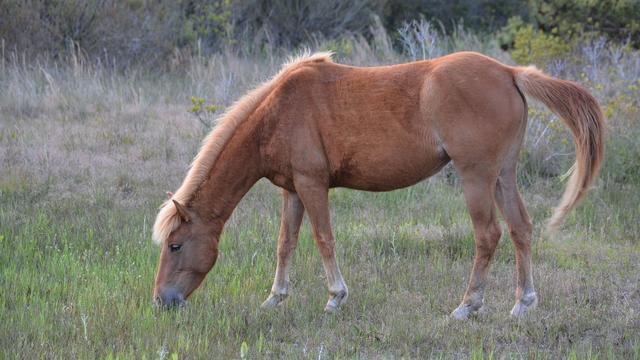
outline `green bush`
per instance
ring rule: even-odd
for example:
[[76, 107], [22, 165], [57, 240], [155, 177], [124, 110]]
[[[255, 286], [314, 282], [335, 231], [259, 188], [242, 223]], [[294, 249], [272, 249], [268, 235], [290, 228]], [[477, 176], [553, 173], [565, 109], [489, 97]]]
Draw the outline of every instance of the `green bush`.
[[533, 13], [532, 21], [539, 24], [539, 28], [548, 33], [555, 32], [565, 39], [574, 39], [589, 34], [596, 37], [604, 35], [610, 39], [621, 41], [630, 40], [636, 48], [640, 46], [640, 1], [636, 0], [536, 0], [529, 3]]
[[512, 49], [514, 45], [517, 33], [523, 28], [525, 24], [523, 20], [520, 16], [515, 16], [508, 19], [507, 24], [501, 29], [496, 33], [497, 40], [501, 48], [504, 50]]
[[571, 48], [564, 40], [552, 34], [548, 34], [534, 30], [532, 24], [519, 28], [515, 36], [514, 47], [511, 53], [512, 57], [517, 63], [525, 65], [534, 64], [544, 67], [551, 61], [555, 59], [560, 59], [567, 55]]

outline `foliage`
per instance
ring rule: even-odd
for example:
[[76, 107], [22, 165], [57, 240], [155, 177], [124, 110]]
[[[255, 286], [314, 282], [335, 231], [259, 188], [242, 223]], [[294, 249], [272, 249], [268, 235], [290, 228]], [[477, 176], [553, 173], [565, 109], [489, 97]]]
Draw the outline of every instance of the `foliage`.
[[232, 2], [230, 0], [220, 1], [194, 1], [190, 0], [184, 2], [183, 6], [185, 19], [183, 27], [182, 37], [177, 45], [182, 46], [196, 46], [197, 40], [202, 39], [203, 45], [206, 49], [217, 49], [219, 45], [224, 44], [225, 39], [229, 38], [233, 31], [233, 25], [231, 21], [231, 10]]
[[405, 1], [394, 0], [385, 1], [383, 16], [387, 27], [392, 29], [399, 28], [403, 23], [422, 18], [431, 22], [440, 22], [447, 30], [452, 30], [458, 23], [462, 23], [466, 27], [475, 31], [483, 31], [490, 32], [500, 28], [507, 22], [508, 18], [515, 16], [524, 16], [527, 10], [526, 1], [520, 0], [414, 0]]
[[[152, 66], [171, 64], [173, 57], [184, 52], [211, 55], [229, 47], [253, 54], [265, 53], [275, 48], [294, 48], [309, 42], [329, 40], [339, 42], [346, 37], [363, 37], [368, 41], [376, 37], [375, 33], [381, 27], [392, 33], [407, 23], [426, 21], [443, 33], [453, 33], [460, 25], [474, 33], [497, 37], [503, 49], [514, 47], [516, 34], [533, 26], [533, 36], [543, 42], [559, 38], [569, 43], [582, 39], [602, 36], [618, 42], [628, 41], [637, 48], [640, 44], [640, 2], [633, 0], [578, 1], [560, 0], [450, 0], [356, 0], [352, 1], [278, 0], [204, 0], [154, 1], [72, 0], [56, 1], [34, 0], [0, 0], [0, 38], [4, 43], [4, 58], [11, 52], [22, 53], [27, 60], [45, 56], [58, 58], [74, 46], [83, 50], [92, 60], [107, 63], [119, 69], [141, 64]], [[403, 47], [401, 38], [393, 37], [392, 47]]]
[[373, 25], [375, 20], [373, 15], [377, 13], [378, 5], [377, 0], [354, 0], [350, 1], [332, 0], [317, 1], [313, 0], [247, 0], [236, 8], [235, 23], [236, 27], [248, 33], [253, 41], [266, 41], [271, 46], [296, 46], [316, 36], [331, 38], [337, 38], [348, 33], [363, 33], [367, 31], [369, 26]]
[[214, 123], [214, 117], [216, 113], [220, 110], [220, 106], [212, 104], [206, 104], [206, 99], [193, 96], [191, 98], [191, 107], [187, 111], [195, 116], [204, 126], [205, 132], [211, 129]]
[[503, 50], [507, 50], [513, 48], [517, 34], [525, 25], [523, 19], [519, 16], [515, 16], [508, 19], [507, 24], [500, 29], [496, 34], [497, 40]]
[[116, 67], [122, 68], [141, 63], [152, 66], [162, 64], [175, 47], [182, 17], [179, 7], [176, 2], [169, 0], [160, 0], [153, 3], [139, 0], [119, 1], [99, 0], [31, 1], [13, 0], [0, 0], [0, 6], [3, 10], [0, 16], [0, 38], [5, 40], [5, 47], [9, 50], [25, 54], [29, 58], [35, 58], [39, 55], [46, 54], [57, 59], [71, 47], [77, 46], [93, 58]]
[[546, 32], [554, 32], [565, 39], [574, 39], [582, 36], [586, 33], [596, 37], [604, 35], [611, 39], [619, 41], [631, 40], [636, 47], [640, 47], [640, 1], [634, 0], [538, 0], [532, 2], [532, 13], [536, 23]]
[[515, 34], [514, 47], [511, 53], [512, 57], [517, 63], [525, 65], [536, 64], [543, 67], [553, 60], [562, 58], [568, 54], [570, 47], [564, 40], [552, 34], [547, 34], [540, 31], [535, 31], [532, 25], [527, 25], [519, 29]]

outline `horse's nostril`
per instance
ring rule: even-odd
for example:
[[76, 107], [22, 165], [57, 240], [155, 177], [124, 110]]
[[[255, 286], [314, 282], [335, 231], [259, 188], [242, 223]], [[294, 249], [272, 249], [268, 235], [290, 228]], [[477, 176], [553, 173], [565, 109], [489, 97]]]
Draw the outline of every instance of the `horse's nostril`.
[[159, 307], [162, 307], [163, 309], [182, 308], [184, 307], [186, 302], [183, 295], [179, 291], [170, 288], [159, 292], [154, 298], [154, 304]]
[[186, 304], [186, 300], [182, 299], [179, 299], [178, 303], [178, 307], [181, 309], [183, 309], [184, 308]]
[[175, 298], [171, 300], [170, 306], [173, 307], [182, 307], [182, 302], [179, 298]]

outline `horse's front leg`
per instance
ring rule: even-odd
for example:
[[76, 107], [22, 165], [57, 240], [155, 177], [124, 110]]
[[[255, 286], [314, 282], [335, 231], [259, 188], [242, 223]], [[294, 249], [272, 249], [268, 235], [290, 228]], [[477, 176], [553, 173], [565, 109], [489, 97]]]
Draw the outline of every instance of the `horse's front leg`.
[[298, 176], [294, 180], [297, 191], [306, 209], [311, 223], [316, 244], [322, 259], [323, 264], [326, 274], [329, 293], [329, 299], [324, 310], [331, 313], [338, 311], [348, 296], [348, 290], [336, 261], [334, 251], [335, 245], [335, 241], [332, 233], [328, 203], [328, 187], [323, 181], [307, 176]]
[[278, 257], [275, 278], [269, 297], [260, 305], [264, 308], [273, 308], [281, 304], [288, 297], [289, 283], [289, 272], [291, 264], [291, 259], [298, 242], [299, 232], [304, 213], [304, 207], [298, 195], [283, 189], [282, 196], [281, 222], [278, 240]]

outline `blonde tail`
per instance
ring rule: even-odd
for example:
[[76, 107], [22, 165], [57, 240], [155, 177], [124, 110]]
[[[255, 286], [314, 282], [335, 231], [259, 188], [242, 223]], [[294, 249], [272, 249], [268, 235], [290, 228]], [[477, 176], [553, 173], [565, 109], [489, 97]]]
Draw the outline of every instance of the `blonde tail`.
[[553, 78], [532, 67], [515, 67], [514, 72], [514, 78], [516, 85], [522, 92], [543, 103], [552, 111], [559, 116], [572, 132], [574, 140], [576, 155], [576, 161], [572, 168], [573, 170], [561, 201], [549, 221], [547, 230], [552, 233], [562, 224], [567, 213], [579, 203], [586, 194], [590, 186], [597, 176], [603, 160], [604, 150], [603, 134], [605, 125], [604, 117], [596, 99], [589, 92], [579, 85], [573, 82]]

